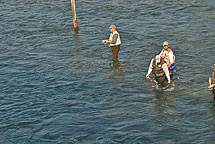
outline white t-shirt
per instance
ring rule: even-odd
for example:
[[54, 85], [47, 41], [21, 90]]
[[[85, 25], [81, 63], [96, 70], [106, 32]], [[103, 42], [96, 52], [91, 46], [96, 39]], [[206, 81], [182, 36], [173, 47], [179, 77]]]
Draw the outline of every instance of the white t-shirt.
[[169, 62], [167, 62], [168, 65], [170, 61], [171, 64], [175, 63], [174, 62], [174, 57], [172, 49], [170, 52], [166, 51], [163, 49], [160, 53], [159, 55], [161, 55], [163, 52], [167, 57], [168, 55]]

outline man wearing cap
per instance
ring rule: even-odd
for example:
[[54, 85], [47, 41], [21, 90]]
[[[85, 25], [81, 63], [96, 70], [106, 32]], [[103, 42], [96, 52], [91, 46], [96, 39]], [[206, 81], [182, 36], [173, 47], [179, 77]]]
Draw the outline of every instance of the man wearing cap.
[[163, 45], [164, 49], [160, 52], [159, 56], [160, 54], [161, 58], [163, 58], [167, 63], [168, 67], [169, 67], [173, 64], [175, 60], [175, 56], [173, 55], [173, 51], [169, 48], [169, 44], [166, 40], [164, 43], [163, 41]]
[[158, 83], [162, 85], [166, 82], [165, 81], [166, 77], [168, 81], [168, 85], [170, 82], [170, 76], [167, 64], [164, 59], [162, 59], [160, 55], [157, 55], [156, 57], [152, 59], [149, 67], [148, 72], [146, 76], [146, 78], [149, 78], [150, 73], [153, 72], [151, 73], [155, 74], [155, 78]]
[[116, 31], [116, 27], [115, 25], [111, 25], [109, 28], [111, 33], [108, 40], [102, 40], [102, 43], [108, 43], [110, 45], [112, 53], [112, 60], [115, 62], [117, 62], [118, 53], [120, 49], [120, 46], [121, 42], [119, 33]]

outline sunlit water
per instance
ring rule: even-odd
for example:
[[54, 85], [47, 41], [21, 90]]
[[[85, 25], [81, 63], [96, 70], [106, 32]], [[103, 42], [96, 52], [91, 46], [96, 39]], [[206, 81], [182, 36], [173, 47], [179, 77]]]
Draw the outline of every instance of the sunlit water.
[[[170, 144], [175, 143], [214, 143], [215, 137], [215, 102], [208, 88], [208, 78], [211, 72], [211, 67], [215, 60], [214, 54], [215, 42], [215, 0], [209, 0], [119, 0], [104, 1], [92, 0], [76, 0], [76, 9], [79, 29], [79, 33], [75, 34], [73, 30], [72, 13], [70, 1], [62, 0], [45, 1], [41, 0], [1, 0], [0, 5], [0, 36], [1, 40], [0, 67], [0, 143], [19, 143], [23, 144], [54, 143], [62, 144], [67, 143], [93, 143], [110, 144], [127, 143], [131, 144], [140, 143]], [[170, 89], [164, 90], [157, 89], [145, 76], [151, 59], [162, 50], [162, 43], [166, 40], [170, 42], [170, 46], [176, 56], [177, 71]], [[101, 44], [101, 40], [107, 38], [109, 34], [108, 26], [115, 23], [121, 36], [122, 43], [119, 55], [120, 67], [113, 67], [110, 50], [107, 45]]]

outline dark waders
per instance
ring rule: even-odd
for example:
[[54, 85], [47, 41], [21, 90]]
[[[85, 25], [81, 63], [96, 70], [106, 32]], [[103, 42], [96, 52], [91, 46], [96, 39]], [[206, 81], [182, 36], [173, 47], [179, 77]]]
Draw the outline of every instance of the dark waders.
[[167, 77], [166, 79], [166, 75], [164, 75], [160, 77], [155, 77], [155, 79], [158, 83], [159, 87], [163, 87], [167, 86], [168, 82]]
[[212, 93], [215, 100], [215, 87], [212, 88]]
[[[155, 77], [156, 81], [158, 82], [158, 86], [161, 88], [165, 90], [165, 89], [169, 88], [172, 82], [172, 81], [171, 79], [169, 84], [168, 82], [168, 79], [167, 79], [166, 75], [164, 75], [160, 77]], [[170, 77], [172, 80], [172, 75], [171, 73]], [[215, 92], [215, 91], [214, 90], [214, 92]], [[215, 96], [215, 93], [214, 94]]]

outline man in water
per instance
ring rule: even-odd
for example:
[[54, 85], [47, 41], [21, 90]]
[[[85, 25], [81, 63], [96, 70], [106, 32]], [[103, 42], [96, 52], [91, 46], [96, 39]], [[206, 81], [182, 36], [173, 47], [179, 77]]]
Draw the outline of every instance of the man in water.
[[215, 100], [215, 63], [213, 66], [211, 77], [210, 75], [208, 82], [209, 82], [209, 87], [208, 88], [212, 89], [212, 92]]
[[215, 86], [215, 65], [214, 63], [213, 67], [211, 76], [210, 76], [208, 81], [209, 83], [209, 87], [207, 88], [214, 88]]
[[102, 40], [102, 43], [108, 43], [110, 45], [112, 53], [112, 60], [115, 62], [117, 62], [118, 55], [119, 49], [120, 51], [120, 46], [121, 42], [119, 33], [116, 31], [116, 27], [115, 25], [111, 25], [109, 28], [111, 33], [108, 40]]
[[165, 86], [166, 79], [167, 77], [168, 83], [169, 85], [170, 83], [170, 76], [167, 64], [164, 59], [162, 59], [160, 55], [157, 55], [156, 57], [152, 59], [149, 67], [148, 72], [146, 76], [146, 78], [149, 78], [150, 73], [152, 72], [155, 76], [155, 78], [158, 83], [159, 84], [163, 86]]
[[160, 52], [159, 56], [160, 54], [161, 58], [165, 60], [169, 68], [172, 64], [173, 64], [175, 60], [175, 55], [174, 57], [173, 52], [169, 47], [169, 42], [165, 41], [164, 43], [163, 41], [163, 45], [164, 49]]

